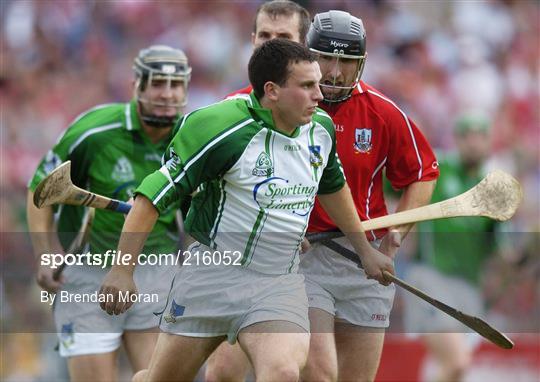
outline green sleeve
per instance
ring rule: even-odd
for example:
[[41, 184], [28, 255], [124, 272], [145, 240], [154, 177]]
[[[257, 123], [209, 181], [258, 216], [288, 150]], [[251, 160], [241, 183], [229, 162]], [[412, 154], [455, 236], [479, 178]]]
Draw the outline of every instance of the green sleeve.
[[88, 140], [84, 136], [85, 129], [80, 124], [76, 122], [68, 128], [54, 146], [42, 159], [28, 185], [29, 189], [33, 192], [41, 181], [51, 172], [62, 163], [69, 160], [72, 162], [71, 169], [71, 178], [74, 184], [85, 189], [85, 185], [91, 161], [90, 160]]
[[321, 120], [321, 123], [324, 127], [327, 133], [331, 136], [332, 148], [328, 157], [327, 165], [324, 170], [319, 185], [318, 194], [330, 194], [339, 191], [345, 184], [345, 176], [338, 156], [336, 152], [336, 142], [335, 131], [332, 120], [326, 115], [329, 118]]
[[204, 182], [221, 177], [237, 161], [253, 134], [246, 134], [246, 131], [253, 131], [247, 126], [242, 130], [242, 121], [235, 121], [231, 124], [225, 124], [219, 121], [211, 108], [189, 114], [179, 121], [180, 127], [166, 151], [164, 158], [165, 164], [158, 170], [146, 177], [134, 193], [144, 195], [152, 202], [160, 213], [166, 210], [171, 203], [178, 202], [182, 203], [190, 195]]

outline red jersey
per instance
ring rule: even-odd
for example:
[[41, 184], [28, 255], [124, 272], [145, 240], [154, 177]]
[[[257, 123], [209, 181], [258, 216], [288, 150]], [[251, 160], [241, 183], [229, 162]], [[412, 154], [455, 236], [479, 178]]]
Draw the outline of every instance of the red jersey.
[[[386, 215], [387, 211], [383, 193], [383, 170], [394, 188], [400, 189], [418, 181], [427, 181], [436, 179], [439, 174], [438, 165], [433, 151], [425, 138], [418, 128], [394, 102], [372, 87], [360, 81], [349, 99], [343, 102], [332, 104], [323, 103], [319, 106], [332, 117], [336, 130], [337, 152], [340, 159], [360, 218], [364, 220]], [[317, 200], [310, 218], [309, 231], [331, 231], [337, 228]], [[378, 230], [367, 235], [370, 240], [383, 236], [387, 230]]]
[[250, 94], [253, 89], [251, 85], [251, 84], [241, 89], [233, 92], [229, 94], [225, 97], [226, 99], [240, 94]]

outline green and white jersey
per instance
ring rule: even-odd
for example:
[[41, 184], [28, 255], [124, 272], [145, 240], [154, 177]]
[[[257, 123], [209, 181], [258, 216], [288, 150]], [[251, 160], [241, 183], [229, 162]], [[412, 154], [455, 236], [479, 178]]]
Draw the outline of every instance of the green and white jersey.
[[[138, 185], [147, 175], [160, 168], [163, 154], [173, 135], [156, 144], [152, 143], [142, 129], [137, 112], [137, 103], [133, 100], [129, 103], [108, 104], [95, 107], [79, 116], [68, 128], [53, 147], [42, 160], [29, 184], [29, 188], [34, 191], [40, 181], [56, 167], [67, 160], [72, 160], [71, 176], [75, 185], [98, 194], [125, 201], [129, 199]], [[105, 210], [96, 210], [90, 241], [92, 253], [103, 253], [108, 249], [115, 250], [124, 221], [123, 214]], [[177, 248], [177, 230], [174, 217], [175, 212], [173, 207], [162, 213], [144, 249], [144, 253], [175, 253]], [[67, 247], [73, 232], [77, 232], [84, 209], [80, 207], [64, 205], [58, 209], [58, 230], [62, 244]]]
[[181, 120], [175, 136], [165, 155], [166, 163], [162, 168], [146, 178], [136, 192], [147, 196], [160, 212], [167, 210], [169, 205], [199, 189], [193, 201], [185, 223], [186, 229], [199, 241], [220, 251], [241, 251], [241, 265], [266, 274], [282, 274], [297, 271], [299, 249], [317, 193], [332, 193], [342, 189], [345, 181], [335, 150], [335, 135], [332, 121], [326, 113], [318, 110], [311, 123], [297, 127], [292, 134], [287, 135], [275, 129], [270, 110], [262, 108], [253, 93], [248, 96], [227, 100], [190, 113]]

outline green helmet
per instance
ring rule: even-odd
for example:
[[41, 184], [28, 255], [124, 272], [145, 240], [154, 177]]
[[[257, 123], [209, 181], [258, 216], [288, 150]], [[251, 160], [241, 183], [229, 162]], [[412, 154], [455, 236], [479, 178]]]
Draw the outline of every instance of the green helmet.
[[470, 131], [483, 132], [489, 132], [491, 123], [488, 117], [484, 112], [477, 110], [473, 111], [469, 111], [461, 113], [456, 119], [454, 129], [455, 133], [459, 135], [463, 135]]

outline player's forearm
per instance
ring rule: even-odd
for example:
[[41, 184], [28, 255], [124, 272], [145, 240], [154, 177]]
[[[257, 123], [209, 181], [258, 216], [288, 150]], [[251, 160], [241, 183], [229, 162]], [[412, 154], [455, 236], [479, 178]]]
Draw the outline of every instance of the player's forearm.
[[119, 241], [117, 254], [118, 253], [122, 256], [131, 255], [131, 261], [122, 261], [118, 264], [113, 266], [111, 270], [126, 272], [133, 274], [137, 262], [137, 258], [141, 252], [148, 235], [152, 230], [159, 215], [153, 204], [146, 197], [139, 195], [135, 200], [131, 209], [126, 218]]
[[[399, 201], [395, 212], [403, 211], [427, 205], [430, 201], [436, 184], [436, 179], [431, 181], [421, 181], [410, 184], [403, 192]], [[389, 229], [400, 231], [402, 240], [414, 226], [414, 223], [392, 227]]]
[[346, 183], [343, 188], [335, 193], [318, 196], [320, 203], [329, 216], [340, 230], [345, 234], [358, 253], [365, 253], [367, 248], [371, 248], [366, 236], [352, 198], [349, 187]]
[[62, 253], [63, 249], [59, 241], [54, 222], [54, 215], [52, 207], [49, 206], [41, 208], [36, 207], [33, 202], [33, 192], [28, 189], [27, 198], [27, 206], [26, 211], [29, 231], [35, 255], [38, 259], [43, 253]]

